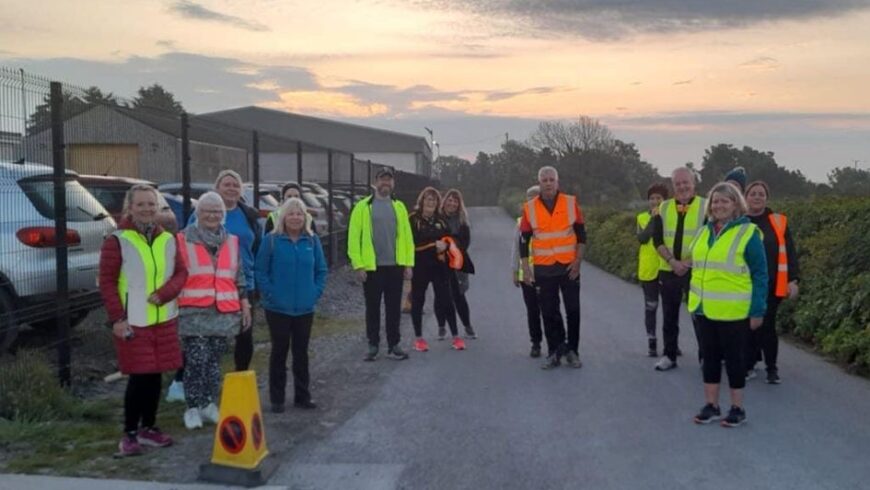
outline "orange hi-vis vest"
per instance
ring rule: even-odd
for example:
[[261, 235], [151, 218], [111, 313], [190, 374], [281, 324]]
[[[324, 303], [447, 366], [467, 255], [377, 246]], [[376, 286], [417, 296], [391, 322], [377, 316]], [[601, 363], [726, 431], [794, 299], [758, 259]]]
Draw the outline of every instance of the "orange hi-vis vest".
[[183, 289], [178, 298], [178, 306], [204, 308], [215, 306], [220, 313], [233, 313], [241, 310], [239, 293], [236, 283], [236, 278], [239, 267], [239, 244], [238, 237], [234, 235], [229, 235], [218, 251], [216, 268], [206, 247], [200, 243], [188, 243], [184, 233], [178, 233], [176, 237], [178, 244], [177, 248], [188, 271], [188, 277]]
[[532, 264], [541, 266], [572, 263], [576, 258], [577, 239], [573, 226], [577, 218], [576, 209], [576, 197], [559, 193], [552, 214], [546, 208], [540, 196], [524, 204], [524, 213], [532, 228], [533, 232], [534, 246], [532, 250]]
[[447, 243], [447, 248], [444, 253], [443, 256], [439, 254], [439, 260], [443, 260], [446, 261], [450, 269], [457, 270], [461, 270], [464, 265], [464, 256], [456, 241], [450, 236], [446, 236], [441, 239]]
[[778, 247], [777, 262], [777, 271], [775, 283], [775, 296], [782, 299], [788, 295], [788, 259], [785, 238], [787, 219], [785, 215], [774, 213], [769, 214], [770, 223], [776, 237]]

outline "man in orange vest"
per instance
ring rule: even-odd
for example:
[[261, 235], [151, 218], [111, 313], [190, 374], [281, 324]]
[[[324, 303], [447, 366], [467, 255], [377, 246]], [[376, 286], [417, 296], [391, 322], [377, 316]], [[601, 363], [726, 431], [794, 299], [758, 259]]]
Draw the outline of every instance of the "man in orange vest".
[[[537, 172], [541, 195], [525, 203], [520, 226], [521, 235], [519, 247], [523, 265], [523, 281], [528, 285], [535, 284], [543, 318], [549, 353], [543, 369], [551, 369], [559, 366], [563, 357], [568, 365], [575, 368], [582, 366], [579, 356], [580, 310], [580, 268], [586, 241], [586, 232], [582, 212], [575, 196], [559, 192], [558, 172], [554, 167], [544, 166]], [[565, 305], [566, 318], [564, 323], [560, 310], [560, 291]], [[534, 245], [530, 258], [528, 243], [534, 238]]]

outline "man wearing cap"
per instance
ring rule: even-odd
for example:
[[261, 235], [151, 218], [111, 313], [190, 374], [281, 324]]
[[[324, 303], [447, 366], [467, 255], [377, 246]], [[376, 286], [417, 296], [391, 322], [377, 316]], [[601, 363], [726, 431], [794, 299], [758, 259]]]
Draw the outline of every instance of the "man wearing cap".
[[394, 171], [386, 166], [376, 172], [374, 192], [356, 204], [351, 213], [348, 232], [348, 256], [352, 266], [363, 283], [366, 306], [366, 329], [369, 346], [365, 361], [373, 361], [377, 359], [380, 343], [381, 297], [385, 308], [385, 328], [388, 348], [386, 357], [396, 360], [408, 359], [408, 355], [399, 347], [403, 278], [411, 279], [415, 251], [408, 213], [403, 203], [392, 196], [394, 185]]
[[[695, 176], [693, 171], [686, 167], [679, 167], [673, 171], [671, 179], [675, 197], [661, 203], [658, 215], [653, 218], [653, 242], [661, 258], [659, 265], [659, 278], [662, 304], [663, 324], [664, 355], [653, 367], [658, 371], [667, 371], [677, 367], [676, 357], [681, 354], [678, 346], [679, 334], [679, 317], [682, 300], [689, 287], [691, 274], [691, 269], [681, 261], [697, 231], [705, 224], [705, 209], [706, 199], [695, 194]], [[703, 357], [699, 345], [699, 358]]]
[[[545, 166], [538, 171], [540, 195], [525, 204], [520, 225], [521, 236], [519, 246], [522, 262], [524, 283], [530, 287], [534, 282], [537, 291], [543, 318], [549, 353], [543, 368], [550, 369], [560, 366], [562, 357], [570, 367], [577, 368], [582, 366], [579, 356], [580, 312], [580, 270], [586, 239], [586, 233], [583, 216], [575, 196], [564, 194], [559, 191], [558, 171], [553, 167]], [[566, 316], [564, 323], [560, 309], [560, 293], [565, 306]], [[533, 238], [535, 242], [530, 255], [529, 243]]]

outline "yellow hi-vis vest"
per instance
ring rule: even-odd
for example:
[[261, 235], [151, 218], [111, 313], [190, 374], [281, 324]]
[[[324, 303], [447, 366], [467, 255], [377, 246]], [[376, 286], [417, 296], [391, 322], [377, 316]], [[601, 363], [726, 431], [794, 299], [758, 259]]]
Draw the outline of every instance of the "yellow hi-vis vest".
[[[372, 236], [373, 230], [371, 216], [372, 194], [356, 203], [352, 209], [348, 229], [348, 238], [347, 253], [353, 269], [358, 270], [375, 271], [377, 267], [375, 251]], [[393, 199], [392, 204], [396, 217], [396, 266], [413, 267], [415, 259], [415, 249], [411, 227], [407, 211], [404, 205], [400, 200]]]
[[[524, 277], [523, 268], [523, 259], [521, 256], [518, 258], [519, 262], [517, 272], [517, 277], [518, 281], [522, 282]], [[528, 244], [529, 258], [533, 257], [533, 253], [532, 243], [533, 239], [530, 239]], [[522, 219], [520, 216], [517, 220], [517, 227], [519, 228]]]
[[[682, 232], [682, 237], [683, 250], [687, 250], [687, 245], [703, 226], [705, 217], [704, 214], [706, 199], [697, 195], [693, 200], [685, 214], [684, 225]], [[678, 204], [675, 199], [668, 199], [660, 204], [660, 216], [662, 217], [663, 231], [663, 240], [665, 245], [669, 251], [673, 252], [675, 242], [678, 220]], [[661, 256], [659, 259], [659, 270], [666, 271], [672, 271], [671, 267]]]
[[747, 244], [755, 233], [759, 232], [758, 227], [750, 222], [726, 228], [710, 246], [711, 226], [706, 226], [699, 232], [689, 248], [693, 262], [688, 304], [688, 310], [694, 313], [701, 309], [704, 316], [712, 320], [725, 321], [734, 321], [748, 318], [750, 310], [752, 294], [752, 280], [744, 255]]
[[171, 234], [165, 231], [155, 236], [149, 246], [145, 236], [134, 230], [120, 230], [113, 233], [118, 239], [121, 248], [122, 262], [118, 285], [119, 296], [127, 314], [127, 321], [131, 326], [142, 327], [152, 326], [176, 318], [178, 314], [177, 302], [173, 300], [160, 306], [148, 303], [148, 297], [162, 287], [174, 274], [176, 248], [175, 240]]
[[[651, 238], [648, 242], [640, 245], [638, 253], [638, 279], [641, 281], [651, 281], [657, 279], [659, 271], [660, 261], [660, 257]], [[644, 212], [637, 215], [636, 219], [638, 232], [644, 229], [649, 223], [652, 217], [649, 212]]]

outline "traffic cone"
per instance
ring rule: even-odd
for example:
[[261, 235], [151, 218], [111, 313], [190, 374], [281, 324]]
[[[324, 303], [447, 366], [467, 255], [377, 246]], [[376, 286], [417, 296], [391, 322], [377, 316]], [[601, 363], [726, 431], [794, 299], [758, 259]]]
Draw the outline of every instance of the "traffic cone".
[[211, 462], [200, 466], [199, 479], [207, 481], [249, 487], [264, 485], [278, 465], [268, 455], [265, 434], [255, 372], [251, 371], [229, 373], [225, 375], [221, 397], [219, 422], [216, 427]]

